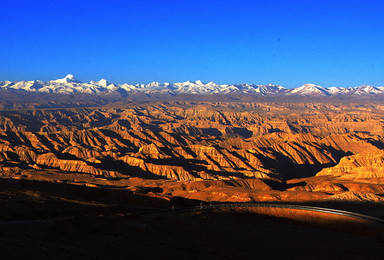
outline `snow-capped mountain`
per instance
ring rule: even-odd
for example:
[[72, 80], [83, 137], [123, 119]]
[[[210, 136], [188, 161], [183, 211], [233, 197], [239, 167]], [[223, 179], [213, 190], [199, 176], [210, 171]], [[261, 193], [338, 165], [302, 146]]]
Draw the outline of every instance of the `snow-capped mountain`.
[[75, 78], [72, 74], [69, 74], [64, 78], [50, 81], [50, 83], [54, 84], [58, 84], [75, 83], [81, 83], [80, 81]]
[[292, 89], [287, 92], [288, 95], [296, 95], [315, 96], [327, 96], [331, 95], [329, 89], [313, 84], [306, 84], [299, 87]]
[[379, 88], [374, 87], [369, 85], [364, 85], [362, 86], [361, 86], [354, 88], [353, 89], [355, 95], [375, 94], [379, 94], [383, 93], [383, 87]]
[[21, 81], [17, 82], [5, 81], [0, 82], [0, 89], [4, 90], [49, 93], [68, 94], [83, 93], [99, 95], [107, 95], [116, 94], [124, 97], [135, 94], [143, 93], [148, 95], [155, 94], [164, 94], [172, 96], [182, 94], [198, 94], [202, 95], [213, 94], [249, 94], [263, 96], [298, 96], [321, 97], [346, 95], [355, 96], [368, 96], [384, 94], [384, 87], [376, 87], [368, 85], [344, 88], [338, 87], [325, 88], [314, 84], [306, 84], [296, 88], [288, 89], [278, 85], [269, 84], [265, 85], [247, 84], [248, 83], [228, 85], [230, 84], [219, 84], [212, 82], [204, 83], [199, 80], [174, 83], [164, 83], [154, 82], [147, 84], [138, 84], [134, 85], [126, 83], [124, 84], [115, 84], [104, 79], [84, 83], [76, 79], [73, 75], [70, 74], [63, 78], [44, 82], [39, 80], [31, 81]]

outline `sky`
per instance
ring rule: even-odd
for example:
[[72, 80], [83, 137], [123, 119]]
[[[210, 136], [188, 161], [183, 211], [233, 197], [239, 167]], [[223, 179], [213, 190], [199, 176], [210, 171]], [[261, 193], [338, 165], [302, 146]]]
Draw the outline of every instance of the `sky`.
[[107, 0], [103, 1], [69, 0], [0, 0], [0, 81], [42, 80], [46, 81], [64, 77], [72, 73], [78, 80], [86, 82], [103, 78], [115, 83], [179, 82], [201, 80], [205, 82], [212, 81], [221, 84], [249, 83], [262, 84], [272, 83], [291, 88], [311, 83], [326, 87], [351, 87], [367, 84], [384, 87], [384, 1], [378, 0], [264, 0], [156, 0]]

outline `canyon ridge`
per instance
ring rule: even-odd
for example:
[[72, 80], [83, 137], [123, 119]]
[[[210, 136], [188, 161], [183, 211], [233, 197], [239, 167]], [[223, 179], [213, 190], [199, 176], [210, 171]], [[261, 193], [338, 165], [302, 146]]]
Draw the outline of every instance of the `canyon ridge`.
[[99, 107], [3, 110], [0, 114], [0, 169], [3, 178], [35, 180], [99, 187], [116, 187], [167, 199], [178, 197], [207, 201], [251, 202], [256, 201], [291, 201], [342, 200], [383, 202], [384, 198], [383, 174], [384, 160], [384, 106], [379, 102], [341, 102], [337, 103], [323, 102], [314, 103], [288, 102], [158, 101], [122, 101]]

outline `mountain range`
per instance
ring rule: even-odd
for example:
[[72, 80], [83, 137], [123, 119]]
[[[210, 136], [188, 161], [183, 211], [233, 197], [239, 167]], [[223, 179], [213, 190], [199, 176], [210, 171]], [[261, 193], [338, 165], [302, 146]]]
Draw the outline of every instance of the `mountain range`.
[[261, 96], [303, 96], [316, 97], [339, 96], [368, 96], [384, 94], [384, 87], [377, 87], [369, 85], [364, 85], [356, 87], [347, 87], [349, 88], [335, 87], [326, 88], [313, 84], [306, 84], [299, 87], [289, 89], [279, 85], [268, 84], [264, 85], [249, 84], [245, 83], [241, 84], [217, 84], [213, 82], [205, 83], [201, 81], [190, 81], [175, 83], [164, 83], [154, 82], [147, 84], [115, 84], [103, 79], [98, 81], [82, 82], [76, 79], [73, 75], [70, 74], [63, 78], [46, 82], [38, 80], [32, 81], [4, 81], [0, 82], [0, 90], [64, 94], [74, 94], [79, 93], [92, 94], [102, 96], [114, 94], [123, 97], [127, 97], [131, 95], [142, 93], [149, 95], [154, 94], [165, 94], [171, 96], [175, 96], [181, 94], [196, 94], [200, 95], [215, 94], [249, 94]]

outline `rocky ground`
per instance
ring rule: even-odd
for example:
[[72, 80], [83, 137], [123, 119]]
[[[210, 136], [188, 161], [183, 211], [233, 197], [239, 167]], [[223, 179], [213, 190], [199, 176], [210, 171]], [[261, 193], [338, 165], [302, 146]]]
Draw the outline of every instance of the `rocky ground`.
[[172, 207], [180, 208], [215, 202], [237, 202], [268, 201], [276, 203], [292, 203], [348, 210], [384, 219], [384, 150], [384, 116], [382, 105], [378, 103], [340, 104], [321, 103], [225, 102], [151, 102], [122, 102], [95, 108], [81, 108], [6, 110], [0, 112], [0, 248], [1, 259], [125, 259], [130, 258], [151, 259], [155, 256], [160, 259], [341, 259], [380, 259], [383, 254], [383, 228], [379, 225], [368, 225], [345, 219], [280, 209], [245, 211], [240, 209], [224, 210], [220, 209], [188, 212], [170, 211]]
[[180, 102], [122, 102], [96, 108], [5, 110], [0, 112], [0, 175], [5, 178], [39, 180], [100, 187], [121, 187], [134, 191], [146, 192], [150, 195], [169, 199], [176, 196], [207, 201], [294, 201], [327, 200], [383, 201], [384, 131], [384, 118], [382, 104], [363, 104], [296, 103], [216, 102]]

